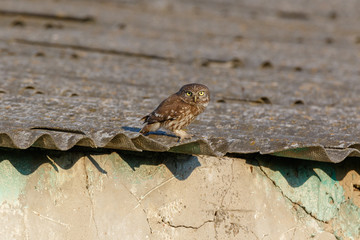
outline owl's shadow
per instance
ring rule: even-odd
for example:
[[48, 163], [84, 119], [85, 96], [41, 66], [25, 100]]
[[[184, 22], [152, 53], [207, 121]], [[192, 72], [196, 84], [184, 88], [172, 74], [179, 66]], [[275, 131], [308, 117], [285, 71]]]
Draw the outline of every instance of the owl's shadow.
[[[179, 138], [179, 137], [173, 134], [171, 134], [165, 131], [157, 130], [159, 131], [151, 132], [150, 132], [146, 134], [144, 134], [145, 136], [152, 135], [157, 135], [166, 136], [170, 137]], [[122, 129], [126, 131], [129, 131], [139, 133], [141, 129], [142, 128], [131, 127], [123, 126]]]

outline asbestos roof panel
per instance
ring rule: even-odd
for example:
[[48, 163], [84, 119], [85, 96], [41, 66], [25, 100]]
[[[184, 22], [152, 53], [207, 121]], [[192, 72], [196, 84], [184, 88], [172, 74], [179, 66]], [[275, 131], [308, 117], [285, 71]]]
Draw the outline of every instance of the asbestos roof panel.
[[[215, 1], [164, 1], [165, 6], [139, 1], [135, 2], [109, 1], [105, 4], [100, 4], [95, 1], [61, 2], [43, 1], [29, 5], [26, 1], [4, 1], [0, 9], [0, 109], [2, 116], [0, 120], [0, 146], [25, 149], [31, 146], [52, 149], [66, 150], [76, 146], [121, 149], [137, 151], [168, 151], [195, 154], [223, 155], [227, 153], [259, 153], [321, 161], [339, 162], [349, 156], [360, 156], [359, 75], [359, 45], [360, 27], [357, 23], [359, 17], [353, 9], [357, 2], [350, 2], [331, 9], [320, 1], [316, 1], [309, 7], [294, 2], [285, 9], [278, 4], [269, 5], [257, 0], [241, 4], [236, 1], [229, 1], [221, 5]], [[176, 138], [160, 130], [155, 135], [143, 136], [138, 133], [142, 125], [139, 119], [150, 112], [165, 98], [188, 82], [199, 82], [207, 85], [211, 91], [212, 100], [207, 109], [187, 130], [196, 136], [179, 144]]]

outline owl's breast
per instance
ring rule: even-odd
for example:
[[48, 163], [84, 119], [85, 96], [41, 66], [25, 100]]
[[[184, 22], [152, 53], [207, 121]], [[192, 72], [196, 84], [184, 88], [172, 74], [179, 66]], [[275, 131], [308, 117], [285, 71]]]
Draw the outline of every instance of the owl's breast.
[[200, 104], [195, 107], [196, 109], [193, 110], [196, 116], [203, 112], [208, 104], [209, 103], [203, 103], [205, 104]]
[[209, 102], [204, 102], [206, 103], [203, 103], [199, 106], [202, 106], [204, 109], [208, 106]]

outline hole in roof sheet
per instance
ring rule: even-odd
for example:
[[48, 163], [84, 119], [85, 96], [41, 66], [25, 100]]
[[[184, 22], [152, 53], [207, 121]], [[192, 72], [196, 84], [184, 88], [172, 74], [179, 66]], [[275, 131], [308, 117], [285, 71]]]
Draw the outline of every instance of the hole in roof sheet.
[[63, 25], [62, 24], [52, 23], [46, 23], [44, 26], [45, 29], [63, 29]]
[[23, 88], [29, 90], [34, 90], [36, 88], [32, 86], [27, 86]]
[[24, 21], [22, 20], [14, 20], [13, 22], [12, 20], [11, 26], [16, 27], [25, 27], [26, 25]]
[[325, 38], [325, 42], [326, 44], [330, 44], [334, 43], [334, 39], [330, 37], [326, 37], [328, 38]]
[[296, 100], [296, 102], [295, 100], [293, 104], [296, 105], [304, 105], [304, 102], [301, 100]]
[[269, 98], [264, 96], [265, 97], [261, 97], [258, 101], [259, 101], [259, 103], [267, 104], [271, 104], [271, 102]]
[[72, 53], [71, 56], [72, 59], [78, 59], [81, 57], [76, 53]]
[[35, 56], [38, 57], [44, 57], [45, 55], [45, 53], [41, 52], [36, 52]]
[[300, 20], [308, 20], [308, 16], [307, 14], [303, 12], [289, 11], [278, 11], [277, 14], [278, 17], [281, 18], [285, 19]]
[[298, 66], [296, 67], [294, 67], [294, 71], [300, 72], [304, 69], [302, 67]]
[[66, 90], [65, 90], [61, 92], [61, 96], [70, 97], [77, 97], [80, 95], [76, 93], [75, 93], [68, 89]]
[[273, 64], [269, 61], [265, 61], [261, 64], [261, 68], [266, 69], [268, 69], [273, 68]]
[[337, 13], [338, 12], [332, 11], [328, 14], [329, 19], [335, 20], [335, 18], [336, 20], [338, 16]]
[[118, 29], [123, 30], [126, 28], [126, 24], [124, 23], [119, 23], [118, 25]]
[[237, 41], [241, 41], [245, 38], [243, 36], [239, 35], [238, 35], [234, 37], [234, 40]]

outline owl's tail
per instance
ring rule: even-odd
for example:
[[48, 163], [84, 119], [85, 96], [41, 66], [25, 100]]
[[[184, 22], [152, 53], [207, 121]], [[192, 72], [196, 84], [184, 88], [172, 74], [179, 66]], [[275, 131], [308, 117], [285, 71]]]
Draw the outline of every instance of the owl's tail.
[[149, 115], [145, 115], [147, 116], [142, 117], [140, 120], [144, 122], [144, 123], [147, 122], [147, 121], [149, 117]]

